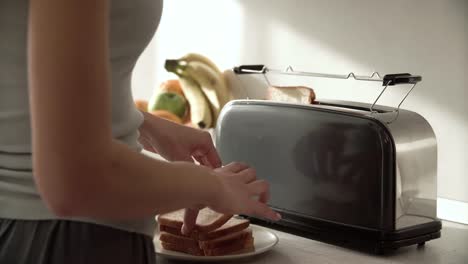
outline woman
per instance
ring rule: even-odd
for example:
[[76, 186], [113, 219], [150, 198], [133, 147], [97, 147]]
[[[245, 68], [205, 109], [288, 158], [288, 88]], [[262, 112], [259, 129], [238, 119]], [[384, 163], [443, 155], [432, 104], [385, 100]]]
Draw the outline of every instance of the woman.
[[[281, 217], [267, 206], [268, 186], [266, 182], [256, 179], [255, 171], [244, 164], [235, 163], [219, 168], [221, 163], [209, 135], [205, 132], [182, 126], [137, 111], [133, 104], [130, 83], [132, 69], [138, 57], [152, 37], [159, 23], [162, 7], [162, 0], [1, 0], [0, 6], [0, 263], [155, 263], [152, 237], [154, 226], [154, 215], [187, 207], [183, 232], [189, 233], [194, 224], [198, 207], [207, 206], [221, 213], [246, 213], [277, 220]], [[162, 162], [147, 157], [140, 153], [139, 134], [140, 141], [172, 162]], [[194, 165], [192, 157], [205, 166]]]

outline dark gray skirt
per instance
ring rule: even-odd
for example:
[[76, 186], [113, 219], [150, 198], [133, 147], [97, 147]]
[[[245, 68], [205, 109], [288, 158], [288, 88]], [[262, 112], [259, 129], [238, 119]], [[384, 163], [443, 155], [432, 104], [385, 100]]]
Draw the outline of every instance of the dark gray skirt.
[[103, 263], [122, 264], [156, 264], [156, 259], [154, 247], [151, 237], [145, 235], [129, 232], [95, 224], [71, 221], [57, 220], [32, 221], [22, 220], [0, 219], [0, 264], [65, 264]]

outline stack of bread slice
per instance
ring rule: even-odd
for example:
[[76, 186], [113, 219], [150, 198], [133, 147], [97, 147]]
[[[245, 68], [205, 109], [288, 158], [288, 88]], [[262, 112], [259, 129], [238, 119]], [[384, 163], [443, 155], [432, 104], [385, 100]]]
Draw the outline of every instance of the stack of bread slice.
[[197, 220], [195, 228], [188, 236], [181, 233], [181, 228], [183, 224], [183, 219], [184, 211], [182, 210], [160, 215], [158, 216], [159, 232], [159, 240], [163, 249], [199, 256], [219, 256], [240, 253], [249, 252], [254, 250], [254, 240], [248, 219], [238, 218], [231, 215], [223, 215], [206, 208], [200, 211]]

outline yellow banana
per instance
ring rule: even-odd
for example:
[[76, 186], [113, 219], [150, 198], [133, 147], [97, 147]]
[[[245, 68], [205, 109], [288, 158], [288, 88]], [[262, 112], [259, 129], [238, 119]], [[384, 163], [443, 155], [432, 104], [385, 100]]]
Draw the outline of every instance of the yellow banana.
[[191, 122], [198, 127], [203, 129], [212, 127], [213, 123], [213, 119], [211, 111], [209, 104], [198, 83], [192, 79], [181, 75], [179, 80], [183, 91], [190, 105]]
[[223, 74], [221, 72], [215, 63], [211, 60], [205, 56], [197, 53], [189, 53], [179, 59], [179, 61], [185, 61], [186, 63], [195, 62], [200, 62], [205, 64], [208, 66], [217, 73], [219, 74]]
[[222, 75], [218, 74], [209, 67], [203, 63], [194, 61], [189, 63], [183, 67], [181, 67], [181, 74], [188, 76], [192, 78], [198, 83], [199, 83], [202, 90], [208, 99], [212, 108], [213, 112], [214, 119], [216, 120], [221, 110], [224, 106], [229, 100], [229, 96], [228, 91], [225, 85]]
[[[179, 59], [179, 62], [183, 64], [187, 64], [191, 62], [199, 62], [203, 63], [208, 66], [218, 74], [220, 75], [223, 80], [224, 84], [228, 89], [229, 92], [229, 87], [229, 86], [226, 79], [225, 80], [224, 75], [223, 73], [215, 63], [207, 57], [198, 53], [189, 53]], [[228, 93], [228, 99], [227, 101], [233, 100], [234, 98], [231, 92]]]
[[215, 124], [221, 110], [227, 102], [231, 100], [232, 97], [230, 92], [226, 85], [223, 75], [212, 61], [201, 55], [193, 53], [191, 53], [178, 60], [166, 60], [165, 67], [169, 72], [173, 72], [180, 76], [185, 76], [191, 78], [199, 84], [203, 92], [209, 101], [213, 116], [213, 123]]

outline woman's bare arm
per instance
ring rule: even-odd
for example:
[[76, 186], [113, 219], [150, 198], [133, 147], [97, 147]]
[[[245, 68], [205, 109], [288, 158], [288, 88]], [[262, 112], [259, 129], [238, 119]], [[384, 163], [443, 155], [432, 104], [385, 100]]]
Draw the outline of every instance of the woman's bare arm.
[[111, 133], [111, 88], [109, 68], [108, 32], [109, 0], [30, 0], [28, 43], [29, 89], [32, 126], [34, 176], [41, 195], [52, 211], [61, 216], [79, 216], [124, 219], [138, 218], [198, 204], [206, 204], [227, 212], [254, 214], [277, 220], [277, 215], [265, 204], [252, 200], [251, 196], [265, 196], [269, 189], [265, 182], [255, 180], [255, 172], [249, 169], [241, 172], [218, 172], [188, 163], [166, 163], [146, 157], [113, 140]]

